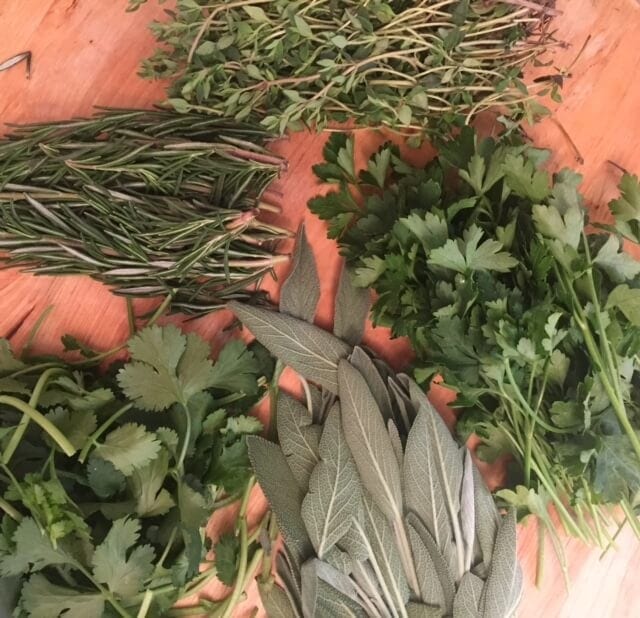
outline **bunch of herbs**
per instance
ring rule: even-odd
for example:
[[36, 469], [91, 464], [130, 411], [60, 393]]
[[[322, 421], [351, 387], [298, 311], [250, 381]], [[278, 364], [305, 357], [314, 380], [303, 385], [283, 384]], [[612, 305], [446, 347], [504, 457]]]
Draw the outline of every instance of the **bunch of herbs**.
[[[0, 340], [0, 508], [3, 514], [0, 530], [0, 576], [18, 578], [19, 590], [15, 615], [36, 618], [102, 616], [137, 617], [165, 615], [179, 598], [196, 593], [216, 577], [228, 585], [236, 584], [237, 564], [262, 553], [255, 541], [269, 520], [264, 520], [243, 546], [234, 534], [223, 537], [214, 548], [204, 530], [213, 510], [242, 498], [237, 528], [246, 528], [246, 506], [254, 482], [247, 455], [246, 436], [261, 432], [261, 422], [245, 413], [262, 397], [274, 366], [267, 352], [257, 344], [248, 349], [240, 340], [227, 344], [213, 364], [208, 345], [195, 334], [184, 334], [174, 326], [148, 326], [129, 341], [130, 359], [101, 373], [93, 360], [70, 364], [56, 357], [20, 359], [12, 353], [7, 340]], [[238, 593], [226, 600], [197, 607], [198, 611], [215, 610], [219, 616], [231, 616]], [[215, 562], [208, 556], [211, 549], [215, 550]]]
[[321, 180], [339, 183], [339, 189], [310, 202], [311, 210], [330, 222], [329, 231], [356, 272], [357, 284], [378, 292], [372, 315], [376, 323], [391, 327], [395, 336], [407, 336], [416, 352], [415, 377], [423, 384], [438, 374], [458, 394], [454, 405], [462, 411], [457, 430], [465, 438], [473, 431], [481, 438], [478, 454], [489, 462], [508, 454], [510, 461], [509, 489], [498, 492], [499, 499], [539, 518], [552, 533], [557, 552], [562, 551], [546, 508], [553, 503], [566, 532], [606, 548], [611, 545], [612, 506], [621, 506], [626, 519], [640, 536], [640, 421], [637, 403], [640, 342], [640, 264], [622, 250], [623, 237], [637, 241], [640, 217], [640, 188], [636, 178], [626, 175], [621, 182], [622, 197], [610, 203], [615, 226], [592, 226], [579, 193], [580, 175], [565, 169], [552, 177], [540, 168], [548, 153], [526, 146], [516, 135], [498, 142], [479, 139], [470, 128], [442, 148], [436, 160], [419, 169], [402, 162], [398, 149], [387, 144], [371, 157], [365, 170], [357, 174], [353, 162], [353, 141], [345, 135], [334, 135], [325, 149], [325, 163], [314, 168]]
[[[244, 0], [239, 2], [180, 0], [166, 23], [154, 23], [152, 30], [162, 47], [143, 65], [142, 76], [153, 79], [172, 79], [168, 102], [178, 111], [200, 110], [215, 116], [256, 120], [273, 132], [312, 126], [321, 128], [332, 122], [353, 122], [361, 126], [387, 126], [403, 132], [449, 132], [451, 125], [463, 124], [488, 107], [499, 107], [514, 120], [539, 114], [538, 94], [556, 94], [557, 84], [553, 79], [543, 80], [528, 88], [522, 80], [522, 70], [555, 44], [548, 28], [554, 2], [485, 2], [481, 0], [446, 0], [434, 3], [399, 0], [318, 0], [311, 2], [284, 0]], [[130, 9], [135, 9], [147, 0], [131, 0]]]
[[285, 364], [298, 370], [307, 396], [307, 406], [281, 393], [276, 406], [279, 445], [257, 437], [248, 438], [249, 452], [257, 478], [269, 501], [286, 543], [277, 565], [284, 589], [266, 583], [260, 590], [268, 615], [292, 617], [369, 616], [481, 616], [499, 618], [513, 615], [522, 591], [522, 573], [516, 562], [515, 511], [501, 518], [466, 448], [460, 448], [417, 384], [405, 375], [394, 373], [387, 365], [358, 346], [368, 308], [368, 293], [353, 287], [348, 270], [343, 272], [336, 304], [335, 328], [347, 341], [312, 325], [320, 289], [314, 259], [305, 239], [301, 235], [294, 268], [281, 299], [280, 313], [236, 303], [231, 307], [261, 342]]
[[246, 290], [270, 272], [275, 263], [288, 258], [273, 253], [275, 243], [288, 233], [259, 219], [260, 211], [276, 208], [260, 201], [264, 189], [281, 171], [285, 162], [267, 152], [262, 145], [269, 136], [263, 129], [200, 115], [162, 111], [106, 110], [89, 119], [18, 127], [0, 143], [0, 249], [7, 252], [6, 260], [36, 274], [88, 274], [113, 287], [116, 292], [130, 297], [173, 295], [173, 308], [191, 313], [212, 310], [230, 299], [248, 299], [254, 294]]

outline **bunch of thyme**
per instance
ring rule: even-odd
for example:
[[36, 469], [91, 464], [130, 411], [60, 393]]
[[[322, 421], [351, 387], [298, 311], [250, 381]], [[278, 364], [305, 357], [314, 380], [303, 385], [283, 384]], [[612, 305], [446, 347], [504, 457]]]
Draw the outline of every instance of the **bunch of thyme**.
[[[538, 95], [556, 91], [552, 77], [528, 88], [522, 80], [522, 70], [555, 44], [548, 21], [556, 12], [553, 1], [421, 0], [315, 0], [311, 2], [284, 0], [243, 0], [237, 1], [179, 0], [167, 23], [154, 23], [152, 30], [161, 46], [143, 65], [142, 74], [145, 78], [172, 78], [169, 101], [177, 111], [201, 110], [218, 116], [257, 120], [269, 130], [281, 132], [311, 124], [321, 128], [330, 122], [355, 121], [358, 126], [388, 126], [403, 132], [447, 133], [451, 126], [462, 124], [487, 108], [500, 107], [513, 121], [539, 112]], [[131, 0], [131, 10], [147, 0]]]
[[248, 299], [253, 293], [245, 290], [271, 271], [274, 264], [288, 258], [273, 253], [274, 243], [288, 232], [257, 219], [261, 210], [278, 210], [260, 200], [265, 188], [281, 171], [285, 163], [261, 147], [269, 136], [263, 129], [196, 114], [179, 114], [170, 111], [106, 110], [89, 119], [17, 127], [0, 145], [0, 249], [7, 252], [7, 261], [36, 274], [87, 274], [113, 287], [116, 292], [127, 296], [173, 296], [172, 308], [193, 313], [214, 309], [230, 299]]

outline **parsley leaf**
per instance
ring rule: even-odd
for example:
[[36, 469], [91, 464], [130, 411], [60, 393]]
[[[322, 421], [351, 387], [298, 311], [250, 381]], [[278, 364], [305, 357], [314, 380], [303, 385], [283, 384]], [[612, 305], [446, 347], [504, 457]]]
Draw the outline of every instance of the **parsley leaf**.
[[240, 541], [236, 536], [229, 534], [223, 534], [215, 545], [214, 549], [216, 560], [217, 575], [219, 580], [227, 586], [232, 586], [235, 580], [238, 564], [240, 545]]

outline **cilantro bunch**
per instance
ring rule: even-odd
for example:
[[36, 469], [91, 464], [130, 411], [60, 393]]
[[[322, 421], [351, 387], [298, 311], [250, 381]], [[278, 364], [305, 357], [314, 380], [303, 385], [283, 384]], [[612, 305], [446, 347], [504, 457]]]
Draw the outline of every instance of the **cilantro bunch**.
[[[163, 616], [180, 597], [196, 592], [216, 575], [228, 585], [235, 583], [237, 562], [256, 553], [255, 537], [227, 536], [213, 549], [204, 530], [214, 509], [244, 497], [239, 527], [246, 530], [246, 502], [254, 483], [247, 456], [246, 436], [262, 431], [260, 421], [244, 413], [264, 394], [266, 381], [273, 369], [269, 355], [260, 347], [249, 349], [238, 340], [228, 344], [213, 364], [208, 345], [195, 334], [184, 334], [174, 326], [151, 326], [139, 332], [129, 343], [130, 361], [112, 366], [105, 375], [87, 363], [70, 365], [56, 358], [26, 361], [14, 357], [6, 340], [0, 340], [0, 493], [0, 577], [19, 577], [16, 615], [37, 618], [101, 616]], [[210, 559], [209, 550], [216, 551], [216, 563]], [[222, 611], [231, 612], [222, 601]]]
[[490, 461], [506, 455], [511, 463], [510, 488], [497, 493], [501, 501], [538, 516], [551, 532], [559, 552], [560, 548], [546, 509], [553, 504], [566, 531], [586, 541], [610, 546], [608, 505], [620, 505], [633, 528], [640, 534], [640, 441], [639, 436], [640, 264], [621, 250], [623, 238], [637, 241], [640, 228], [640, 187], [636, 178], [626, 175], [621, 182], [622, 197], [610, 204], [616, 225], [597, 226], [589, 221], [578, 188], [581, 177], [566, 169], [552, 177], [540, 168], [547, 154], [526, 145], [515, 135], [500, 142], [478, 139], [469, 128], [442, 148], [438, 157], [423, 168], [415, 169], [402, 161], [396, 148], [386, 144], [371, 158], [366, 169], [357, 175], [353, 161], [353, 141], [344, 135], [334, 135], [325, 149], [325, 162], [314, 169], [321, 180], [339, 183], [339, 189], [310, 202], [311, 210], [329, 222], [329, 236], [338, 239], [343, 253], [356, 271], [358, 285], [376, 290], [373, 322], [391, 327], [395, 336], [408, 336], [416, 353], [415, 376], [423, 384], [438, 374], [458, 394], [454, 405], [462, 410], [457, 430], [466, 438], [472, 431], [480, 436], [479, 456]]

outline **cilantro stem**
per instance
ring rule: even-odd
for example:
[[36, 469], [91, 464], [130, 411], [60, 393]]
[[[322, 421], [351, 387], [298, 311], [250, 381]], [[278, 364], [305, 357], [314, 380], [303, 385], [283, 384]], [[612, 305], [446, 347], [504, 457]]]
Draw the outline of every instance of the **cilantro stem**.
[[97, 441], [121, 416], [133, 408], [134, 403], [130, 403], [123, 406], [118, 410], [93, 433], [87, 440], [78, 458], [80, 463], [84, 463], [92, 447], [96, 445]]
[[[30, 421], [29, 416], [25, 415], [21, 418], [19, 425], [13, 432], [8, 445], [3, 455], [3, 463], [8, 464], [13, 456], [21, 441], [25, 433]], [[31, 408], [35, 409], [43, 392], [46, 387], [48, 382], [51, 377], [59, 373], [65, 373], [65, 370], [60, 368], [50, 368], [43, 372], [36, 384], [29, 400], [28, 404]]]
[[[0, 404], [4, 404], [14, 408], [21, 412], [37, 424], [48, 434], [67, 456], [71, 457], [76, 451], [76, 449], [55, 425], [39, 412], [28, 404], [12, 396], [0, 396]], [[2, 455], [2, 462], [6, 464], [10, 460], [13, 452], [6, 452]]]
[[190, 441], [191, 441], [192, 423], [191, 415], [188, 408], [186, 404], [181, 403], [186, 415], [186, 425], [184, 438], [180, 454], [176, 466], [177, 470], [178, 470], [182, 473]]
[[9, 502], [0, 497], [0, 507], [6, 514], [17, 522], [21, 521], [23, 517], [21, 513], [14, 508]]
[[74, 560], [73, 566], [85, 576], [96, 588], [101, 594], [105, 600], [109, 602], [119, 615], [123, 618], [132, 618], [131, 614], [126, 611], [120, 604], [113, 594], [99, 583], [85, 567], [80, 563]]

